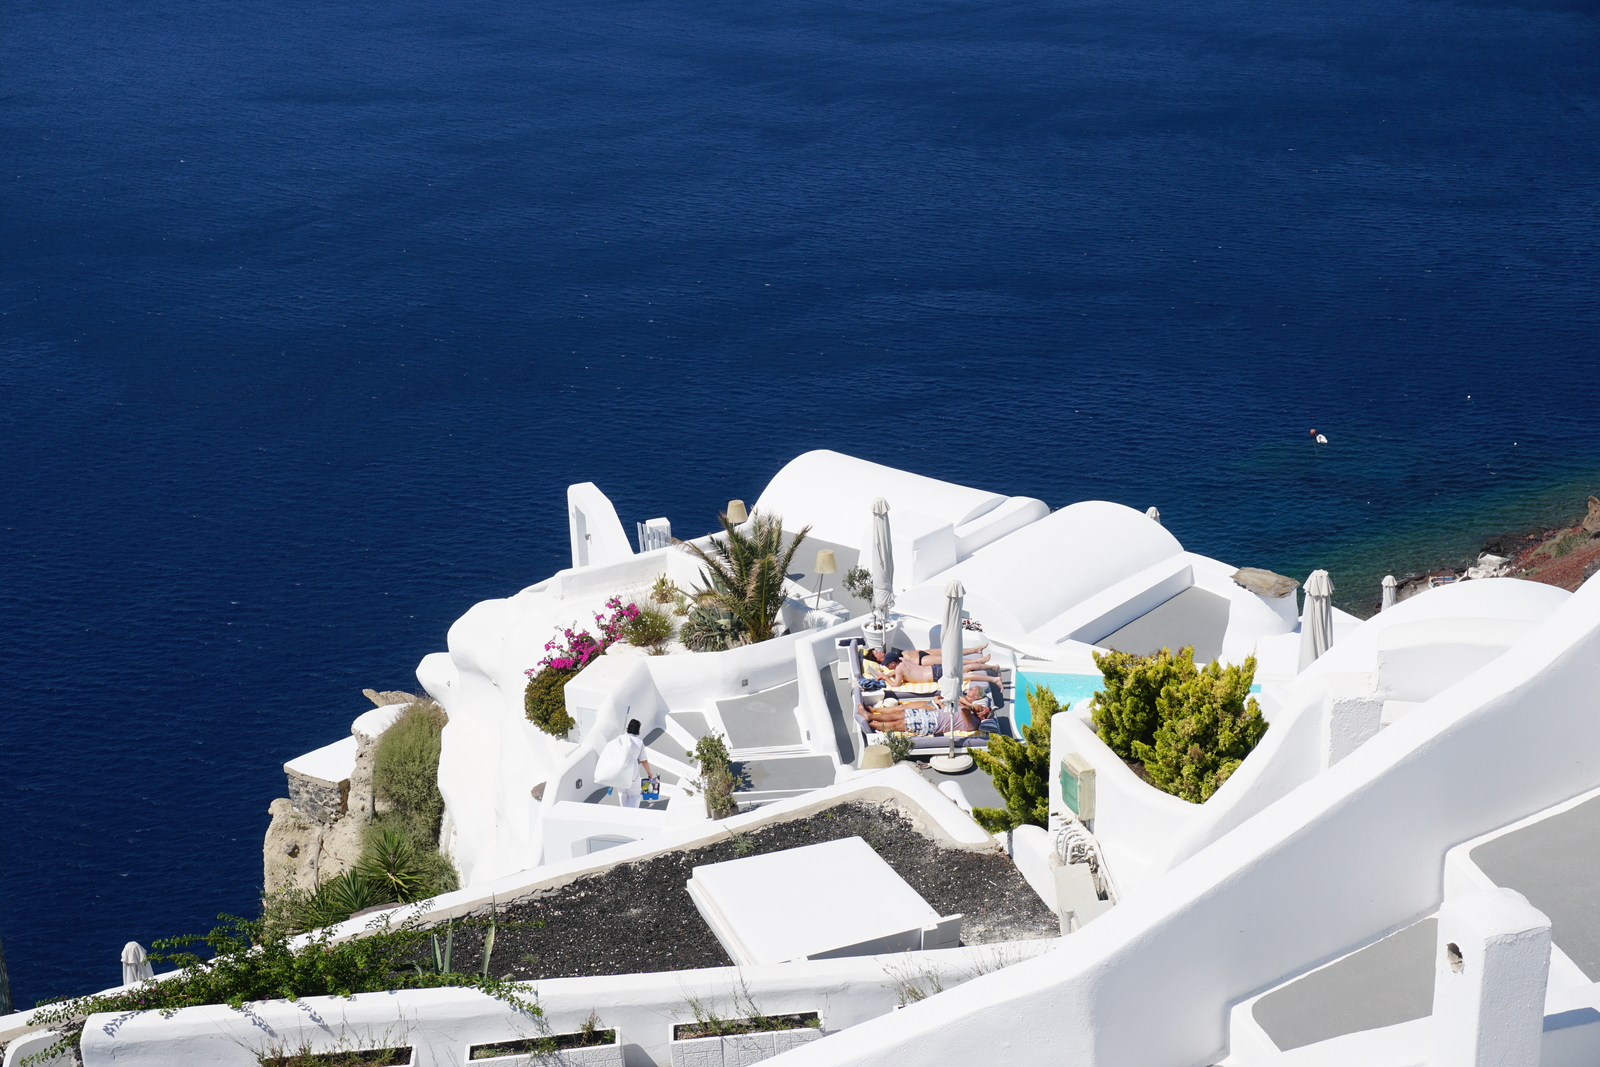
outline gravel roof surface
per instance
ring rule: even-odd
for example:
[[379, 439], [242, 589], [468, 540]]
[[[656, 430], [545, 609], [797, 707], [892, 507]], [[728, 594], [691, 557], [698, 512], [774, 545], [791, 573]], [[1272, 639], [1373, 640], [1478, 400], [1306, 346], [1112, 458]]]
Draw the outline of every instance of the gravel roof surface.
[[[856, 836], [862, 837], [940, 914], [964, 913], [963, 943], [968, 945], [1058, 936], [1058, 922], [1003, 853], [948, 849], [917, 832], [906, 817], [894, 809], [856, 801], [804, 818], [754, 831], [736, 840], [620, 865], [561, 887], [502, 905], [490, 971], [498, 977], [520, 980], [730, 966], [731, 962], [700, 915], [685, 887], [694, 866]], [[481, 969], [482, 930], [456, 924], [453, 969], [470, 973]]]

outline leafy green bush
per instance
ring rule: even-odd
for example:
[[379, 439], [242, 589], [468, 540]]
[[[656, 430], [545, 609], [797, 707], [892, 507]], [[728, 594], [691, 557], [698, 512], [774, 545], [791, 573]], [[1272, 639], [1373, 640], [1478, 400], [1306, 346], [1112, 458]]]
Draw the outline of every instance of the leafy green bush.
[[366, 829], [363, 849], [354, 869], [322, 883], [312, 895], [283, 905], [292, 926], [308, 930], [347, 919], [352, 913], [385, 904], [413, 902], [458, 888], [459, 878], [451, 862], [439, 852], [438, 842], [444, 803], [437, 783], [443, 728], [448, 721], [443, 709], [430, 700], [411, 704], [380, 738], [374, 756], [373, 793], [391, 809], [381, 814]]
[[396, 809], [414, 816], [435, 836], [443, 813], [443, 801], [437, 782], [442, 730], [448, 720], [442, 708], [432, 701], [411, 704], [380, 738], [374, 757], [373, 784], [375, 795]]
[[[1100, 738], [1119, 756], [1126, 760], [1137, 759], [1133, 747], [1136, 742], [1152, 743], [1159, 723], [1157, 704], [1163, 685], [1184, 674], [1184, 668], [1170, 650], [1163, 649], [1150, 656], [1116, 652], [1094, 653], [1094, 659], [1103, 677], [1103, 684], [1091, 703], [1093, 722]], [[1193, 672], [1192, 650], [1189, 650], [1188, 671]]]
[[655, 607], [647, 606], [640, 609], [637, 615], [627, 621], [623, 627], [623, 638], [628, 644], [644, 648], [658, 648], [672, 637], [675, 629], [671, 616], [667, 612]]
[[721, 819], [737, 814], [737, 803], [732, 796], [738, 783], [725, 742], [720, 734], [709, 733], [697, 740], [694, 752], [687, 754], [696, 761], [700, 774], [698, 783], [705, 795], [708, 811], [712, 819]]
[[344, 921], [357, 912], [397, 902], [386, 886], [369, 879], [357, 870], [348, 870], [319, 884], [314, 892], [308, 894], [287, 891], [274, 900], [263, 902], [264, 915], [276, 913], [289, 933], [299, 933], [332, 925]]
[[[428, 935], [413, 918], [396, 928], [384, 923], [361, 936], [335, 944], [326, 930], [295, 947], [288, 931], [267, 921], [220, 915], [224, 923], [203, 937], [176, 937], [156, 941], [150, 959], [173, 964], [184, 973], [160, 980], [149, 980], [125, 991], [44, 1002], [29, 1020], [64, 1032], [61, 1040], [46, 1053], [53, 1054], [77, 1048], [84, 1018], [93, 1013], [157, 1010], [168, 1015], [184, 1007], [223, 1003], [238, 1011], [247, 1002], [446, 986], [475, 988], [530, 1016], [541, 1015], [539, 1007], [519, 986], [480, 974], [430, 973], [419, 965]], [[208, 959], [188, 949], [200, 942], [212, 951]]]
[[417, 850], [404, 832], [396, 826], [381, 826], [366, 844], [355, 868], [355, 873], [376, 886], [391, 901], [408, 903], [432, 894], [418, 863]]
[[1030, 824], [1048, 828], [1051, 719], [1061, 709], [1054, 693], [1046, 687], [1029, 688], [1027, 697], [1031, 711], [1031, 723], [1022, 727], [1023, 740], [1019, 740], [1000, 734], [990, 734], [987, 750], [975, 749], [971, 753], [979, 767], [990, 775], [996, 790], [1006, 802], [1005, 808], [973, 808], [973, 819], [992, 833], [1009, 831], [1020, 825]]
[[577, 723], [566, 710], [564, 694], [565, 683], [578, 673], [578, 668], [559, 668], [548, 666], [531, 677], [525, 690], [525, 712], [527, 719], [549, 735], [564, 738]]
[[1268, 727], [1250, 690], [1257, 661], [1252, 656], [1239, 666], [1223, 666], [1218, 661], [1197, 669], [1191, 646], [1174, 653], [1164, 649], [1148, 658], [1115, 652], [1094, 655], [1107, 684], [1090, 705], [1099, 735], [1118, 755], [1141, 762], [1150, 781], [1164, 791], [1194, 803], [1203, 803], [1221, 786], [1262, 738]]

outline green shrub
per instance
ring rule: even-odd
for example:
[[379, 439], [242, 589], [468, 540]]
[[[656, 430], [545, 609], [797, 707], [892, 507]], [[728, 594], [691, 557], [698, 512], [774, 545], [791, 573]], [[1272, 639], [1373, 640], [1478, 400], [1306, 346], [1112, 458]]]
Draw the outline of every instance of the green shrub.
[[[150, 959], [173, 964], [184, 973], [175, 977], [146, 981], [128, 990], [43, 1002], [29, 1022], [54, 1028], [64, 1035], [47, 1053], [51, 1055], [77, 1048], [84, 1018], [93, 1013], [131, 1013], [156, 1009], [166, 1014], [194, 1005], [225, 1004], [239, 1011], [246, 1002], [319, 996], [348, 996], [364, 992], [455, 986], [473, 987], [535, 1018], [542, 1012], [520, 986], [480, 974], [430, 973], [419, 966], [428, 936], [413, 918], [395, 928], [386, 923], [358, 937], [334, 944], [327, 930], [298, 945], [291, 943], [292, 933], [264, 919], [254, 921], [221, 914], [224, 924], [203, 937], [175, 937], [156, 941]], [[209, 959], [187, 949], [200, 942], [211, 950]]]
[[1019, 740], [1000, 734], [990, 734], [987, 749], [974, 749], [971, 754], [980, 768], [990, 775], [996, 790], [1007, 804], [1004, 808], [973, 808], [973, 819], [992, 833], [1009, 831], [1020, 825], [1030, 824], [1048, 828], [1051, 724], [1052, 716], [1061, 710], [1055, 694], [1046, 687], [1029, 688], [1027, 697], [1031, 711], [1031, 723], [1022, 727], [1023, 740]]
[[1157, 703], [1163, 686], [1174, 679], [1193, 672], [1192, 650], [1188, 650], [1187, 668], [1169, 649], [1147, 656], [1117, 652], [1095, 653], [1094, 659], [1103, 677], [1103, 684], [1091, 703], [1093, 722], [1099, 737], [1122, 759], [1135, 759], [1134, 742], [1152, 743], [1159, 723]]
[[909, 758], [914, 748], [914, 735], [904, 732], [892, 732], [887, 734], [883, 742], [888, 749], [893, 763], [899, 763]]
[[384, 903], [410, 903], [458, 888], [459, 878], [452, 863], [438, 849], [444, 802], [437, 782], [443, 729], [448, 720], [442, 708], [430, 701], [411, 705], [381, 737], [374, 757], [374, 793], [392, 809], [379, 815], [367, 828], [361, 856], [347, 878], [359, 880], [341, 888], [318, 887], [311, 912], [321, 925], [347, 917], [350, 912], [338, 915], [345, 901], [340, 897], [377, 895], [380, 899], [349, 909], [353, 912]]
[[567, 713], [564, 695], [565, 684], [578, 673], [578, 669], [546, 667], [530, 678], [525, 691], [525, 712], [527, 719], [547, 734], [563, 738], [574, 728], [577, 722]]
[[639, 609], [639, 613], [623, 626], [623, 638], [628, 644], [645, 648], [658, 648], [672, 637], [675, 629], [671, 616], [659, 608], [648, 606]]
[[721, 819], [737, 814], [737, 803], [733, 796], [739, 782], [734, 772], [726, 744], [720, 734], [710, 733], [698, 739], [694, 751], [688, 755], [696, 761], [700, 774], [698, 783], [705, 796], [709, 814], [714, 819]]
[[354, 871], [368, 881], [375, 884], [388, 900], [404, 903], [409, 903], [431, 894], [419, 868], [416, 848], [401, 828], [392, 825], [381, 827], [367, 842]]
[[443, 801], [437, 782], [441, 748], [441, 734], [448, 717], [436, 703], [429, 701], [411, 704], [380, 738], [374, 757], [373, 786], [375, 795], [396, 810], [412, 815], [430, 829], [435, 838], [443, 811]]
[[1197, 804], [1210, 798], [1259, 742], [1268, 727], [1250, 690], [1257, 661], [1252, 656], [1239, 666], [1223, 666], [1218, 661], [1197, 669], [1191, 646], [1172, 654], [1168, 649], [1147, 658], [1120, 653], [1094, 654], [1108, 685], [1092, 703], [1094, 721], [1101, 738], [1121, 756], [1142, 762], [1149, 780], [1164, 791]]

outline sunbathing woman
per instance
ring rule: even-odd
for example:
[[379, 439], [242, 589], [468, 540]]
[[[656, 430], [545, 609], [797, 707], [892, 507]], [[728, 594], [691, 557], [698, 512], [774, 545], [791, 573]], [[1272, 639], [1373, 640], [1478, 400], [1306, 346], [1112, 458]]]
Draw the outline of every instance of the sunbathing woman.
[[[884, 677], [886, 686], [892, 689], [908, 683], [938, 681], [943, 678], [943, 665], [938, 663], [927, 665], [916, 665], [902, 657], [889, 664], [884, 664], [888, 669]], [[981, 684], [999, 683], [1001, 679], [997, 667], [982, 661], [966, 660], [964, 664], [963, 681]]]
[[[896, 662], [904, 661], [913, 666], [924, 666], [943, 663], [942, 649], [916, 650], [895, 650], [890, 652], [874, 649], [866, 649], [863, 654], [868, 658], [887, 667], [893, 667]], [[987, 648], [987, 641], [963, 650], [963, 658], [969, 669], [975, 661], [986, 667], [990, 666], [988, 654], [982, 650]]]

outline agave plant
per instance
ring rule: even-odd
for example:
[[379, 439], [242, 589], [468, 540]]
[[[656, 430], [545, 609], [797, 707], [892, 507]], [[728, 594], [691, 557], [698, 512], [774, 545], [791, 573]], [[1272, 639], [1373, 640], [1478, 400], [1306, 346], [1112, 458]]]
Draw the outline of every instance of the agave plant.
[[725, 514], [720, 516], [723, 533], [711, 536], [709, 549], [687, 543], [682, 543], [704, 563], [703, 585], [691, 594], [692, 602], [703, 611], [721, 616], [726, 622], [727, 636], [722, 646], [772, 639], [776, 621], [784, 600], [783, 582], [799, 546], [809, 533], [809, 525], [800, 531], [786, 549], [781, 520], [778, 516], [757, 512], [743, 530]]
[[398, 902], [410, 903], [427, 895], [427, 880], [419, 867], [417, 852], [404, 835], [394, 829], [385, 827], [368, 843], [354, 871]]

